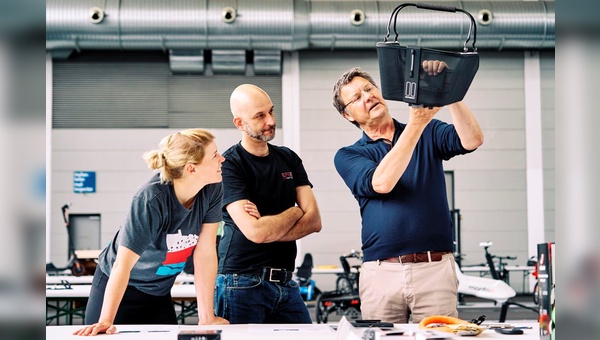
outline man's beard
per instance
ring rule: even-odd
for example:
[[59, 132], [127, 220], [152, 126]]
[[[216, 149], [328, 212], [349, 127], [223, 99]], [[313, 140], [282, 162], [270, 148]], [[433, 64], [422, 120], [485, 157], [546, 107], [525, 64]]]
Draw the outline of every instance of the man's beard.
[[261, 141], [268, 142], [275, 138], [275, 131], [276, 125], [273, 125], [270, 130], [274, 132], [269, 136], [264, 135], [264, 131], [261, 130], [257, 131], [253, 131], [250, 127], [245, 121], [244, 123], [244, 129], [247, 135], [255, 139], [257, 139]]

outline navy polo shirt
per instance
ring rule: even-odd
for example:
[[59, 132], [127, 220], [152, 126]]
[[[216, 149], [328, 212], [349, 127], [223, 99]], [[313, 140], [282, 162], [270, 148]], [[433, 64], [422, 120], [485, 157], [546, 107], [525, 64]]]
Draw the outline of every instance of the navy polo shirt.
[[[447, 200], [444, 172], [442, 162], [458, 155], [470, 152], [462, 147], [459, 137], [453, 125], [434, 119], [426, 127], [416, 146], [407, 168], [396, 185], [390, 193], [380, 194], [375, 192], [372, 185], [372, 178], [376, 168], [385, 155], [391, 150], [392, 146], [383, 139], [372, 140], [363, 132], [363, 137], [354, 144], [340, 149], [336, 154], [334, 160], [336, 169], [358, 202], [362, 219], [362, 248], [365, 262], [408, 254], [429, 251], [453, 251], [452, 223]], [[394, 146], [406, 125], [394, 120], [395, 131], [392, 143]]]

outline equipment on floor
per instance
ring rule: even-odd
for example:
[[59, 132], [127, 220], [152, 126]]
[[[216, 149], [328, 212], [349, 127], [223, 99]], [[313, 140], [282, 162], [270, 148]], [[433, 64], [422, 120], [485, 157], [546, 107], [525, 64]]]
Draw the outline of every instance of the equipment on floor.
[[306, 253], [303, 260], [302, 264], [298, 267], [296, 273], [296, 279], [299, 285], [300, 292], [302, 297], [304, 301], [311, 301], [315, 299], [321, 292], [316, 286], [315, 281], [311, 279], [312, 275], [313, 261], [312, 255], [310, 253]]
[[358, 291], [359, 273], [360, 265], [351, 266], [348, 259], [353, 258], [362, 262], [363, 255], [361, 251], [351, 250], [350, 252], [340, 256], [340, 261], [343, 269], [343, 273], [339, 274], [336, 283], [336, 290], [324, 292], [318, 296], [315, 305], [315, 318], [317, 323], [327, 323], [329, 314], [333, 313], [345, 316], [352, 320], [359, 319], [361, 315], [360, 310], [360, 300]]
[[60, 207], [67, 232], [68, 246], [68, 261], [66, 265], [62, 267], [56, 267], [52, 262], [46, 263], [46, 274], [59, 274], [64, 271], [69, 270], [71, 271], [72, 275], [76, 276], [89, 275], [93, 275], [97, 264], [93, 259], [81, 259], [77, 256], [74, 245], [71, 227], [69, 220], [69, 209], [72, 203], [68, 203]]

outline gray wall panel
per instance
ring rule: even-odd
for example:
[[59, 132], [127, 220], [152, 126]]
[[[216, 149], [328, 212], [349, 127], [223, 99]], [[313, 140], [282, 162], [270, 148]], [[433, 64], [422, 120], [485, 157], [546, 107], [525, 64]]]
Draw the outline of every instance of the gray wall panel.
[[555, 189], [555, 175], [556, 173], [554, 169], [549, 169], [544, 171], [544, 187], [548, 189]]
[[[463, 206], [466, 212], [468, 210], [487, 211], [526, 211], [526, 190], [518, 191], [464, 191], [457, 189], [455, 193], [456, 206], [462, 210]], [[493, 230], [495, 226], [501, 226], [503, 222], [490, 219], [489, 229]]]
[[476, 110], [480, 108], [488, 108], [492, 107], [504, 110], [522, 110], [524, 107], [524, 94], [522, 90], [510, 88], [494, 90], [490, 90], [471, 88], [465, 96], [464, 101], [472, 104], [470, 105], [471, 109]]
[[485, 136], [485, 145], [481, 147], [478, 151], [485, 150], [523, 150], [523, 146], [525, 141], [525, 130], [510, 130], [506, 129], [498, 130], [493, 130], [489, 129]]
[[[340, 145], [347, 145], [356, 142], [357, 138], [358, 129], [354, 129], [357, 131], [349, 131], [345, 130], [333, 133], [329, 131], [318, 130], [314, 128], [304, 132], [303, 135], [302, 150], [312, 150], [316, 152], [320, 152], [324, 149], [331, 150], [337, 150]], [[341, 117], [335, 117], [339, 120], [336, 124], [350, 124]], [[334, 153], [329, 156], [331, 156], [331, 165], [333, 165], [333, 159]]]
[[453, 169], [467, 169], [490, 170], [503, 170], [524, 169], [525, 161], [525, 150], [487, 150], [483, 147], [476, 151], [477, 156], [469, 157], [456, 157], [450, 160], [446, 163], [446, 167], [448, 170]]
[[96, 150], [91, 153], [89, 149], [87, 152], [71, 152], [67, 151], [57, 152], [53, 153], [53, 168], [57, 171], [68, 169], [85, 170], [92, 165], [94, 167], [88, 170], [104, 171], [128, 169], [140, 170], [146, 168], [145, 162], [142, 158], [143, 152], [135, 150], [128, 151], [122, 150], [108, 151], [110, 150]]
[[[526, 220], [527, 212], [524, 210], [516, 210], [508, 211], [504, 210], [500, 211], [482, 210], [465, 210], [463, 214], [461, 226], [463, 232], [477, 232], [483, 229], [486, 230], [511, 231], [523, 231], [526, 227]], [[469, 242], [472, 246], [479, 244], [476, 242]], [[501, 221], [501, 223], [496, 223], [496, 221]], [[488, 239], [483, 239], [480, 241], [485, 241]]]
[[[525, 127], [525, 122], [523, 118], [523, 112], [504, 108], [477, 108], [478, 116], [478, 120], [481, 126], [484, 131], [515, 129], [524, 131]], [[487, 145], [487, 140], [484, 144]]]
[[339, 175], [335, 171], [331, 171], [331, 168], [322, 170], [308, 169], [306, 170], [310, 172], [311, 183], [312, 182], [314, 186], [319, 188], [319, 192], [339, 192], [339, 189], [343, 181]]
[[[161, 138], [179, 129], [54, 129], [52, 136], [53, 153], [52, 164], [53, 168], [52, 185], [51, 230], [51, 259], [57, 263], [67, 256], [67, 247], [66, 238], [59, 235], [66, 235], [60, 213], [60, 207], [67, 202], [72, 202], [71, 213], [101, 213], [101, 243], [106, 244], [113, 236], [127, 213], [131, 198], [137, 188], [153, 174], [142, 158], [144, 152], [156, 148]], [[74, 194], [73, 189], [73, 172], [78, 170], [96, 171], [96, 180], [97, 192], [92, 194]], [[233, 129], [209, 129], [216, 137], [217, 146], [221, 152], [240, 140], [240, 131]], [[282, 132], [278, 129], [275, 143], [281, 143]]]
[[[232, 126], [229, 105], [229, 96], [235, 87], [249, 80], [243, 75], [220, 75], [212, 76], [172, 74], [169, 65], [168, 55], [160, 52], [145, 52], [88, 51], [74, 54], [68, 59], [54, 61], [53, 76], [53, 128], [77, 128], [81, 129], [102, 128], [185, 128], [197, 126], [212, 128], [228, 128]], [[251, 81], [260, 86], [269, 93], [275, 107], [275, 118], [281, 121], [281, 78], [277, 76], [254, 76]]]
[[[507, 191], [514, 190], [523, 190], [526, 185], [526, 181], [525, 172], [522, 170], [492, 170], [482, 171], [475, 169], [471, 170], [462, 170], [459, 172], [455, 173], [455, 187], [461, 188], [461, 190], [468, 191], [503, 190]], [[491, 178], [495, 179], [492, 181], [488, 180]]]

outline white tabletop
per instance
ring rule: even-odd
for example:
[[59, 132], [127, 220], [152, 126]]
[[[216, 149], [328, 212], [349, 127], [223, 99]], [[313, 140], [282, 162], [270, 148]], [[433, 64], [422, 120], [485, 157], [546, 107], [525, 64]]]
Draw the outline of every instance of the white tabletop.
[[[314, 267], [312, 270], [312, 274], [339, 274], [344, 273], [344, 272], [343, 268], [339, 267]], [[354, 272], [358, 272], [358, 269], [352, 266], [351, 271]]]
[[[58, 285], [46, 285], [46, 298], [51, 298], [57, 300], [63, 298], [88, 298], [91, 289], [91, 285], [78, 284], [80, 285], [72, 285], [68, 290]], [[195, 290], [195, 286], [190, 284], [175, 284], [171, 290], [172, 298], [177, 299], [196, 298]]]
[[92, 284], [93, 275], [78, 276], [66, 275], [46, 275], [46, 284], [49, 285], [58, 284], [62, 284], [66, 282], [72, 285], [77, 284]]
[[[151, 340], [155, 339], [176, 340], [179, 330], [222, 330], [221, 340], [239, 339], [252, 340], [284, 339], [299, 340], [337, 340], [337, 333], [332, 329], [333, 324], [308, 324], [303, 325], [295, 324], [264, 325], [254, 324], [244, 324], [242, 325], [208, 326], [174, 325], [125, 325], [117, 326], [118, 331], [123, 333], [111, 335], [109, 339], [146, 339]], [[82, 326], [46, 326], [46, 339], [58, 340], [67, 339], [82, 339], [71, 334]], [[523, 335], [519, 335], [517, 340], [539, 340], [538, 328], [537, 323], [527, 322], [513, 322], [517, 326], [531, 326], [533, 329], [525, 329]], [[491, 330], [486, 330], [478, 336], [468, 338], [472, 339], [517, 339], [514, 335], [503, 335]], [[418, 324], [398, 324], [394, 327], [407, 331], [406, 334], [410, 334], [410, 331], [418, 331]], [[344, 340], [349, 339], [359, 339], [364, 329], [355, 328], [350, 336], [346, 336]], [[388, 337], [390, 339], [407, 340], [415, 339], [414, 335]], [[465, 339], [464, 337], [452, 336], [448, 333], [450, 339]]]
[[[117, 326], [117, 330], [124, 333], [110, 335], [110, 339], [149, 339], [176, 340], [179, 330], [222, 330], [221, 337], [222, 340], [234, 339], [241, 339], [254, 340], [252, 339], [303, 340], [307, 339], [316, 340], [328, 340], [335, 339], [335, 332], [330, 326], [323, 324], [316, 324], [300, 325], [296, 324], [288, 325], [283, 324], [278, 325], [241, 324], [243, 325], [211, 326], [172, 325], [127, 325]], [[46, 326], [46, 340], [79, 339], [83, 338], [71, 335], [75, 331], [83, 326]]]
[[[46, 285], [61, 284], [65, 281], [72, 285], [81, 284], [91, 284], [94, 275], [75, 276], [71, 275], [46, 275]], [[181, 273], [176, 277], [175, 284], [190, 283], [194, 283], [194, 278], [192, 274]]]
[[[462, 266], [461, 269], [462, 272], [484, 272], [489, 271], [489, 267], [487, 266]], [[524, 266], [516, 265], [508, 266], [509, 265], [503, 267], [508, 271], [532, 271], [536, 268], [533, 266]]]

